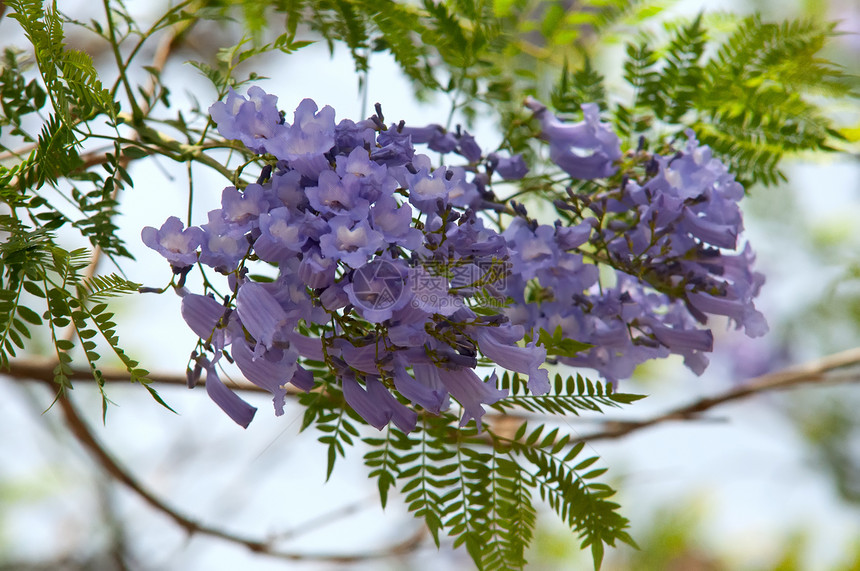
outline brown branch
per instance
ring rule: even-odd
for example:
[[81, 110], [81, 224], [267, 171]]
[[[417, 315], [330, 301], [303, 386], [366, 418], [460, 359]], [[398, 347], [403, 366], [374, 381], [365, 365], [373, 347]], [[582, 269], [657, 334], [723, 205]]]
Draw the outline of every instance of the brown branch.
[[[6, 371], [0, 371], [0, 376], [4, 376], [19, 380], [28, 380], [43, 381], [49, 383], [53, 383], [55, 361], [41, 358], [36, 360], [11, 360]], [[180, 386], [187, 386], [187, 380], [185, 375], [166, 374], [151, 374], [147, 378], [154, 384]], [[130, 383], [130, 375], [125, 369], [115, 368], [101, 368], [105, 381], [111, 383]], [[93, 375], [91, 369], [84, 367], [72, 367], [71, 372], [67, 374], [71, 381], [93, 381]], [[244, 380], [235, 381], [233, 388], [239, 390], [257, 392], [266, 392], [265, 390]], [[200, 384], [206, 385], [201, 379]]]
[[[643, 421], [616, 421], [604, 423], [605, 430], [581, 437], [577, 440], [591, 440], [617, 438], [647, 427], [675, 420], [700, 420], [703, 412], [720, 405], [772, 390], [785, 390], [807, 383], [830, 384], [843, 384], [860, 380], [860, 373], [839, 376], [834, 373], [838, 370], [860, 365], [860, 347], [754, 378], [719, 395], [704, 398]], [[14, 360], [9, 362], [7, 371], [0, 374], [18, 380], [36, 380], [52, 383], [54, 362], [46, 360]], [[507, 413], [503, 415], [489, 413], [486, 418], [494, 423], [494, 431], [498, 434], [513, 434], [519, 426], [517, 414]], [[185, 375], [161, 374], [150, 374], [149, 379], [154, 384], [163, 385], [186, 386], [187, 381]], [[131, 381], [129, 375], [124, 369], [102, 369], [105, 381], [115, 383]], [[73, 368], [68, 377], [73, 381], [93, 381], [92, 373], [89, 368]], [[241, 379], [233, 382], [233, 388], [240, 391], [267, 392], [263, 389]], [[287, 384], [288, 393], [295, 395], [301, 391]]]
[[197, 521], [183, 514], [163, 501], [150, 491], [110, 454], [96, 438], [69, 398], [67, 393], [63, 391], [57, 399], [67, 424], [76, 438], [112, 478], [123, 484], [156, 510], [165, 514], [190, 535], [196, 534], [212, 536], [242, 546], [255, 553], [281, 559], [297, 561], [323, 561], [335, 563], [347, 563], [391, 557], [411, 552], [419, 547], [425, 535], [425, 529], [422, 525], [408, 538], [386, 548], [374, 551], [344, 555], [310, 554], [283, 551], [274, 548], [271, 541], [265, 541], [220, 529]]
[[642, 421], [609, 422], [606, 430], [577, 438], [573, 442], [620, 438], [634, 431], [669, 421], [699, 419], [702, 413], [717, 406], [742, 399], [760, 393], [775, 390], [785, 390], [809, 383], [830, 384], [840, 384], [860, 381], [860, 371], [847, 371], [847, 375], [834, 375], [837, 370], [860, 365], [860, 348], [855, 348], [819, 359], [754, 378], [742, 385], [712, 397], [706, 397], [662, 414]]

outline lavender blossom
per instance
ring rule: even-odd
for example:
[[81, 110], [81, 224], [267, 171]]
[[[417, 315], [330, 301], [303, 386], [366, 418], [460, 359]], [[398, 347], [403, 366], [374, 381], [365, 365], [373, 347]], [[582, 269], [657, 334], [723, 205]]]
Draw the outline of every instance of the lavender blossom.
[[198, 255], [197, 250], [204, 238], [204, 233], [200, 228], [192, 227], [185, 229], [183, 224], [176, 216], [170, 216], [158, 230], [152, 227], [144, 227], [141, 233], [141, 237], [144, 244], [155, 250], [167, 259], [174, 271], [180, 270], [196, 263]]
[[352, 267], [362, 266], [372, 254], [383, 247], [385, 243], [382, 234], [372, 229], [366, 220], [355, 222], [348, 216], [336, 216], [329, 221], [331, 232], [320, 237], [320, 252], [328, 258], [341, 261]]
[[286, 328], [289, 324], [288, 316], [275, 298], [270, 295], [262, 285], [252, 282], [246, 282], [239, 289], [236, 302], [236, 311], [244, 327], [257, 343], [255, 354], [260, 354], [262, 347], [273, 349], [275, 338], [279, 335], [282, 328]]
[[202, 247], [200, 257], [200, 262], [211, 267], [226, 271], [235, 267], [238, 263], [247, 253], [249, 249], [249, 243], [245, 236], [245, 231], [242, 227], [233, 225], [223, 218], [222, 210], [214, 210], [209, 212], [209, 223], [201, 226], [203, 233]]
[[620, 140], [607, 123], [600, 122], [597, 104], [583, 104], [582, 109], [585, 119], [581, 122], [573, 124], [561, 122], [557, 117], [547, 111], [546, 107], [536, 100], [530, 97], [524, 103], [541, 122], [542, 134], [550, 143], [550, 159], [574, 178], [583, 179], [592, 179], [612, 176], [618, 169], [613, 163], [621, 157]]
[[291, 382], [296, 372], [298, 355], [295, 351], [278, 349], [269, 350], [260, 355], [255, 355], [254, 350], [243, 340], [232, 343], [231, 355], [247, 380], [272, 393], [276, 417], [284, 414], [284, 400], [287, 392], [285, 387], [286, 383]]
[[[496, 388], [497, 380], [495, 371], [486, 381], [482, 381], [471, 368], [457, 368], [449, 369], [420, 367], [421, 377], [438, 375], [438, 380], [463, 407], [463, 415], [459, 426], [465, 426], [469, 420], [474, 419], [480, 432], [482, 425], [481, 421], [484, 411], [483, 404], [492, 404], [507, 396], [507, 392]], [[431, 381], [427, 378], [424, 384], [436, 383], [435, 378]], [[415, 366], [416, 376], [419, 375], [419, 368]]]
[[284, 136], [272, 144], [267, 145], [267, 151], [274, 155], [279, 159], [287, 161], [293, 168], [309, 178], [316, 178], [322, 172], [328, 168], [328, 162], [324, 155], [335, 145], [335, 136], [334, 109], [329, 106], [325, 106], [320, 110], [315, 102], [310, 99], [304, 99], [297, 108], [294, 114], [294, 122], [286, 131]]
[[404, 432], [409, 432], [414, 428], [417, 421], [417, 414], [399, 402], [377, 378], [369, 376], [365, 377], [365, 388], [362, 388], [352, 373], [346, 372], [341, 375], [344, 397], [349, 405], [371, 425], [380, 430], [390, 422], [394, 422], [397, 427]]
[[248, 99], [237, 94], [233, 89], [229, 87], [226, 102], [215, 102], [209, 109], [210, 115], [217, 125], [219, 133], [227, 139], [238, 139], [251, 150], [258, 153], [273, 152], [267, 148], [284, 135], [284, 126], [276, 105], [278, 97], [267, 94], [260, 88], [252, 85], [248, 91]]
[[488, 157], [488, 162], [492, 169], [506, 180], [520, 180], [528, 173], [529, 169], [521, 154], [517, 154], [512, 156], [507, 157], [497, 153], [491, 153]]
[[238, 396], [221, 381], [216, 371], [214, 364], [207, 361], [207, 366], [205, 366], [207, 373], [205, 386], [208, 395], [232, 420], [244, 428], [247, 428], [255, 415], [257, 409], [249, 404]]

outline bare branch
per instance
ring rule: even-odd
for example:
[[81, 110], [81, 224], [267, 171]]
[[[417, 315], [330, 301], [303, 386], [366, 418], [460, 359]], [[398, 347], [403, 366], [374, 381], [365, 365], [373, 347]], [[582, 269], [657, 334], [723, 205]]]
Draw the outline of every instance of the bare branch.
[[139, 481], [109, 453], [97, 439], [80, 415], [66, 393], [62, 392], [56, 401], [62, 410], [67, 424], [76, 438], [107, 472], [114, 479], [123, 484], [156, 510], [165, 514], [188, 533], [206, 535], [240, 545], [255, 553], [286, 560], [303, 561], [311, 560], [338, 563], [347, 563], [391, 557], [411, 552], [418, 548], [422, 542], [425, 534], [425, 528], [421, 525], [405, 540], [380, 550], [345, 555], [311, 554], [284, 551], [276, 549], [271, 542], [223, 530], [194, 520], [178, 511], [159, 498]]
[[[52, 383], [54, 376], [55, 361], [41, 358], [33, 360], [10, 360], [8, 370], [0, 372], [0, 375], [9, 377], [18, 380], [32, 380]], [[187, 380], [185, 375], [162, 374], [151, 374], [147, 376], [153, 384], [166, 385], [187, 386]], [[105, 381], [111, 383], [130, 383], [130, 375], [125, 369], [115, 368], [103, 368], [102, 371]], [[82, 367], [73, 367], [68, 376], [71, 381], [93, 381], [92, 371], [88, 368]], [[233, 385], [234, 389], [256, 392], [267, 392], [252, 383], [240, 380]], [[205, 384], [201, 381], [201, 385]]]
[[606, 430], [578, 438], [575, 441], [588, 441], [619, 438], [637, 430], [670, 421], [698, 419], [703, 412], [720, 405], [739, 400], [756, 394], [774, 390], [785, 390], [809, 383], [828, 384], [842, 384], [860, 381], [860, 370], [850, 370], [860, 365], [860, 348], [855, 348], [846, 351], [754, 378], [741, 385], [713, 397], [707, 397], [643, 421], [621, 422], [611, 422]]
[[[618, 438], [640, 429], [670, 421], [681, 420], [700, 420], [703, 412], [720, 405], [772, 390], [785, 390], [809, 383], [826, 384], [843, 384], [860, 381], [860, 371], [853, 371], [852, 367], [860, 366], [860, 347], [754, 378], [721, 394], [701, 399], [643, 421], [613, 421], [604, 423], [604, 430], [578, 438], [576, 441]], [[17, 380], [37, 380], [51, 383], [55, 362], [46, 360], [14, 360], [9, 363], [9, 369], [1, 374]], [[513, 434], [519, 426], [519, 415], [514, 413], [486, 415], [493, 424], [495, 433], [500, 435]], [[186, 386], [187, 381], [185, 375], [151, 374], [149, 378], [153, 384], [163, 385]], [[129, 375], [124, 369], [103, 369], [105, 382], [129, 382]], [[91, 370], [84, 368], [73, 368], [68, 378], [73, 381], [93, 381]], [[234, 390], [257, 392], [267, 392], [245, 380], [238, 380], [233, 383]], [[287, 384], [288, 394], [296, 395], [301, 391]]]

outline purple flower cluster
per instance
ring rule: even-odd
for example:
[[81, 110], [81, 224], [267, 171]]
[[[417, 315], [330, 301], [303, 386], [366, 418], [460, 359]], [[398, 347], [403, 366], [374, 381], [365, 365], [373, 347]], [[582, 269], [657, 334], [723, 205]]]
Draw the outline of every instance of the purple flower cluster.
[[[276, 414], [282, 414], [287, 382], [305, 391], [330, 377], [315, 379], [306, 361], [322, 362], [334, 375], [347, 403], [370, 424], [380, 429], [390, 423], [407, 432], [415, 427], [418, 408], [439, 414], [455, 399], [462, 409], [462, 425], [473, 418], [480, 429], [484, 407], [507, 396], [497, 385], [496, 372], [483, 379], [475, 370], [482, 364], [526, 375], [533, 395], [549, 392], [548, 347], [536, 343], [541, 328], [592, 345], [575, 356], [558, 352], [561, 362], [594, 368], [611, 381], [630, 376], [637, 363], [679, 353], [692, 370], [702, 372], [714, 339], [703, 327], [708, 314], [728, 316], [751, 335], [763, 334], [767, 327], [752, 303], [763, 278], [751, 270], [751, 249], [730, 256], [742, 227], [737, 201], [744, 193], [722, 164], [690, 136], [686, 148], [670, 156], [637, 154], [622, 173], [619, 138], [599, 119], [597, 106], [585, 106], [582, 123], [564, 124], [534, 99], [525, 102], [540, 122], [553, 161], [570, 176], [582, 180], [610, 177], [610, 188], [555, 204], [567, 222], [547, 226], [529, 218], [523, 206], [498, 200], [491, 190], [495, 174], [508, 181], [525, 177], [528, 169], [521, 156], [484, 152], [466, 130], [447, 131], [436, 124], [420, 128], [384, 123], [380, 112], [365, 121], [336, 120], [333, 109], [302, 100], [288, 124], [277, 108], [277, 98], [252, 86], [246, 98], [232, 91], [209, 110], [222, 136], [240, 141], [266, 164], [257, 182], [223, 189], [220, 208], [209, 212], [207, 223], [187, 229], [173, 216], [160, 229], [144, 228], [142, 240], [169, 260], [175, 274], [183, 275], [197, 262], [228, 276], [229, 293], [218, 297], [183, 292], [182, 316], [201, 340], [188, 378], [191, 386], [205, 369], [207, 393], [238, 423], [246, 427], [256, 411], [219, 380], [217, 362], [227, 354], [249, 381], [272, 393]], [[269, 282], [250, 277], [249, 265], [261, 263], [277, 268], [278, 276]], [[458, 166], [436, 166], [416, 145], [451, 157]], [[511, 216], [504, 228], [481, 211]], [[598, 269], [599, 264], [615, 270], [611, 284]]]
[[[276, 414], [282, 414], [287, 382], [308, 391], [315, 382], [300, 358], [322, 361], [336, 374], [347, 403], [370, 424], [380, 429], [391, 422], [406, 432], [415, 426], [417, 414], [406, 402], [436, 414], [448, 408], [451, 396], [463, 407], [462, 424], [474, 418], [480, 428], [484, 407], [504, 397], [493, 375], [483, 380], [475, 371], [481, 355], [510, 370], [528, 375], [530, 390], [540, 394], [550, 390], [544, 347], [518, 344], [526, 330], [499, 316], [485, 317], [472, 310], [473, 296], [496, 294], [507, 249], [504, 238], [474, 213], [491, 195], [486, 188], [494, 171], [507, 178], [522, 177], [527, 170], [521, 158], [494, 154], [486, 159], [468, 132], [447, 133], [440, 128], [412, 129], [399, 124], [387, 128], [378, 116], [359, 123], [346, 120], [336, 124], [333, 110], [306, 99], [299, 104], [291, 124], [284, 121], [276, 106], [277, 99], [252, 86], [247, 99], [231, 91], [225, 102], [214, 103], [209, 111], [223, 137], [239, 140], [271, 162], [256, 183], [223, 189], [220, 209], [209, 212], [207, 224], [185, 230], [177, 218], [170, 218], [161, 229], [145, 228], [143, 241], [168, 259], [179, 274], [197, 261], [229, 276], [230, 292], [220, 303], [214, 297], [185, 293], [182, 316], [202, 341], [191, 380], [206, 369], [208, 394], [238, 423], [247, 427], [255, 410], [220, 382], [215, 365], [226, 350], [247, 379], [272, 393]], [[428, 157], [415, 152], [414, 143], [426, 143], [433, 150], [456, 153], [465, 159], [461, 167], [434, 167]], [[278, 278], [266, 284], [249, 278], [245, 267], [256, 259], [278, 268]], [[313, 337], [298, 332], [315, 327], [325, 333]]]
[[[507, 294], [518, 302], [505, 313], [514, 321], [529, 329], [562, 330], [563, 336], [594, 345], [589, 350], [559, 359], [564, 363], [595, 369], [612, 382], [630, 376], [637, 364], [673, 353], [683, 356], [686, 365], [699, 375], [709, 363], [704, 353], [713, 350], [712, 331], [698, 327], [712, 315], [727, 317], [753, 338], [767, 333], [766, 320], [753, 304], [765, 278], [751, 269], [754, 257], [748, 243], [740, 253], [734, 253], [743, 225], [738, 203], [745, 191], [719, 160], [688, 131], [685, 148], [664, 156], [639, 151], [631, 156], [632, 166], [607, 190], [578, 194], [568, 191], [569, 200], [556, 202], [556, 207], [572, 223], [549, 226], [516, 218], [504, 233], [514, 256]], [[618, 138], [596, 116], [596, 107], [583, 106], [584, 122], [564, 125], [535, 100], [526, 101], [539, 119], [554, 162], [575, 178], [589, 179], [615, 172], [621, 154]], [[567, 153], [570, 148], [590, 150], [590, 155]], [[597, 263], [614, 269], [599, 276]]]

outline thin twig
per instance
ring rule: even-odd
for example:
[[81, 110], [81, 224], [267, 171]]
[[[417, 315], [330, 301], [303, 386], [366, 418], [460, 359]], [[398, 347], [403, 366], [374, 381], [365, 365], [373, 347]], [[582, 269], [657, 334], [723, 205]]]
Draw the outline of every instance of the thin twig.
[[291, 540], [326, 526], [341, 519], [358, 512], [370, 504], [378, 502], [377, 496], [372, 495], [360, 500], [356, 501], [323, 514], [317, 516], [296, 526], [292, 529], [270, 535], [269, 540], [273, 542]]
[[408, 538], [386, 548], [370, 552], [341, 555], [296, 553], [275, 549], [270, 541], [264, 541], [220, 529], [197, 521], [181, 513], [160, 499], [140, 482], [108, 452], [91, 431], [69, 398], [67, 392], [62, 392], [57, 400], [67, 424], [76, 438], [107, 472], [115, 480], [123, 484], [156, 510], [165, 514], [190, 535], [199, 534], [218, 538], [244, 547], [253, 552], [276, 558], [297, 561], [323, 561], [335, 563], [347, 563], [391, 557], [411, 552], [418, 548], [422, 542], [425, 534], [425, 529], [422, 525]]
[[[21, 359], [9, 361], [7, 371], [0, 371], [0, 376], [4, 376], [19, 380], [32, 380], [53, 383], [56, 361], [43, 358], [29, 360]], [[187, 379], [185, 375], [165, 374], [150, 373], [147, 378], [154, 384], [161, 385], [187, 386]], [[130, 383], [130, 375], [126, 369], [114, 368], [103, 368], [102, 371], [105, 382], [112, 383]], [[68, 375], [70, 381], [93, 381], [93, 375], [92, 370], [86, 367], [73, 367]], [[256, 392], [267, 392], [262, 389], [246, 381], [239, 380], [234, 383], [234, 389]], [[200, 385], [204, 384], [201, 379]]]
[[[175, 47], [175, 42], [177, 35], [174, 28], [170, 28], [158, 44], [151, 67], [158, 72], [162, 71]], [[96, 273], [102, 257], [102, 250], [97, 244], [93, 250], [89, 266], [85, 269], [85, 277], [90, 280]], [[157, 82], [154, 75], [150, 79], [150, 83], [144, 92], [145, 96], [142, 105], [138, 108], [142, 117], [146, 117], [150, 110], [148, 99], [153, 96], [157, 87]], [[111, 37], [111, 42], [115, 51], [119, 68], [123, 73], [123, 63], [119, 54], [119, 50], [113, 36], [114, 32], [112, 22], [112, 16], [108, 8], [109, 2], [105, 0], [105, 4]], [[123, 169], [128, 168], [131, 158], [121, 153], [116, 159]], [[116, 184], [111, 194], [111, 200], [116, 201], [122, 184]], [[128, 91], [130, 102], [133, 108], [137, 105], [132, 91]], [[132, 140], [140, 140], [140, 133], [136, 132], [132, 134]], [[120, 74], [125, 80], [125, 73]], [[124, 81], [129, 90], [128, 82]], [[90, 157], [89, 162], [94, 161]]]

